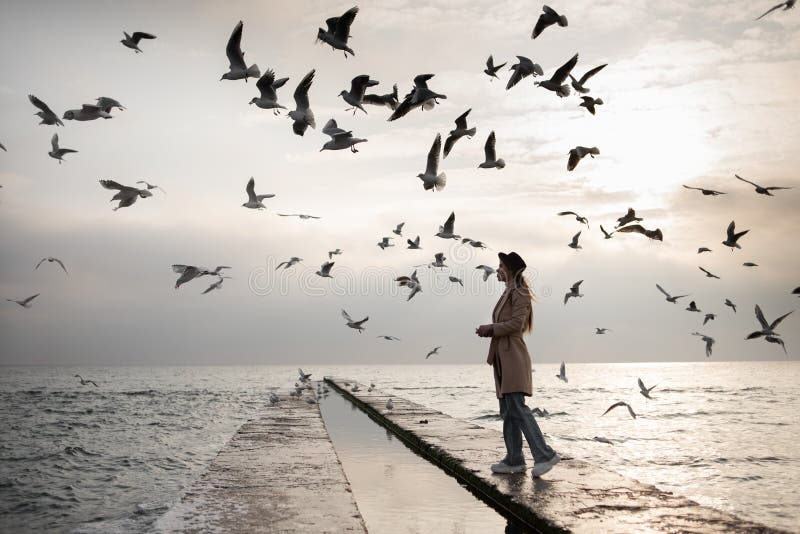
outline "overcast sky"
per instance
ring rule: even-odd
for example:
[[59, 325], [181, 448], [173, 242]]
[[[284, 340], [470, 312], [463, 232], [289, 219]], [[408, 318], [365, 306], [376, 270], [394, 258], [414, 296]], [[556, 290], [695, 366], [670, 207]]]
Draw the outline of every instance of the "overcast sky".
[[[762, 184], [800, 187], [800, 115], [797, 94], [800, 59], [800, 11], [777, 12], [754, 22], [773, 2], [690, 1], [658, 2], [577, 0], [550, 5], [569, 17], [568, 28], [550, 27], [534, 41], [530, 38], [541, 4], [472, 0], [431, 3], [394, 1], [363, 2], [351, 29], [354, 58], [315, 42], [317, 28], [353, 5], [327, 2], [4, 2], [0, 22], [0, 141], [8, 150], [0, 154], [0, 297], [17, 299], [41, 292], [29, 310], [4, 301], [0, 309], [0, 364], [424, 363], [427, 350], [441, 344], [438, 363], [482, 363], [489, 341], [475, 337], [474, 327], [488, 321], [502, 287], [493, 276], [485, 284], [475, 265], [497, 265], [496, 251], [516, 250], [529, 263], [528, 276], [536, 292], [535, 329], [528, 343], [534, 362], [667, 361], [706, 360], [698, 331], [715, 337], [713, 360], [782, 359], [798, 356], [800, 316], [789, 316], [779, 329], [789, 350], [744, 336], [758, 327], [752, 309], [757, 302], [770, 320], [798, 306], [790, 291], [800, 284], [798, 188], [765, 197], [733, 177], [735, 173]], [[298, 138], [287, 118], [247, 104], [257, 93], [254, 81], [219, 81], [228, 66], [224, 46], [237, 21], [244, 20], [242, 46], [248, 62], [290, 79], [277, 96], [289, 108], [296, 83], [312, 68], [317, 71], [309, 96], [319, 126]], [[359, 73], [380, 81], [374, 92], [385, 93], [397, 82], [402, 97], [421, 73], [435, 73], [429, 86], [448, 97], [436, 107], [387, 123], [389, 109], [372, 107], [354, 117], [338, 94]], [[508, 68], [520, 54], [542, 65], [546, 77], [578, 51], [577, 75], [608, 62], [588, 85], [605, 103], [591, 117], [574, 94], [563, 99], [525, 80], [507, 92]], [[418, 177], [437, 131], [444, 137], [467, 108], [477, 136], [460, 140], [442, 166], [449, 179], [441, 192], [425, 192]], [[101, 96], [115, 97], [128, 108], [107, 120], [40, 126], [27, 94], [39, 96], [59, 115]], [[98, 180], [110, 178], [129, 185], [142, 178], [167, 191], [115, 212]], [[200, 295], [213, 280], [206, 276], [176, 289], [172, 263], [233, 266], [221, 291]], [[318, 151], [326, 140], [320, 128], [330, 118], [367, 140], [358, 153]], [[663, 244], [636, 234], [617, 234], [605, 241], [598, 224], [609, 230], [630, 206], [635, 208], [645, 227], [662, 229]], [[420, 269], [423, 291], [409, 301], [392, 280], [431, 260], [444, 251], [449, 270]], [[456, 213], [456, 233], [486, 242], [493, 250], [478, 250], [433, 236], [452, 210]], [[494, 129], [504, 170], [478, 169], [486, 136]], [[250, 175], [259, 193], [276, 193], [263, 212], [241, 207]], [[577, 145], [598, 146], [600, 155], [566, 171], [567, 151]], [[119, 44], [123, 30], [154, 33], [139, 55]], [[79, 150], [60, 165], [46, 154], [56, 130], [63, 146]], [[751, 229], [734, 252], [722, 245], [728, 223], [735, 218], [737, 229]], [[343, 249], [328, 280], [312, 274], [336, 247]], [[482, 71], [488, 54], [507, 65], [493, 83]], [[342, 307], [357, 319], [370, 316], [363, 335], [344, 326]], [[403, 236], [383, 252], [375, 243], [405, 221]], [[690, 300], [718, 317], [702, 327], [703, 315], [684, 311]], [[62, 258], [70, 272], [68, 277], [53, 263], [33, 268], [44, 255]], [[564, 293], [579, 279], [584, 297], [562, 305]], [[655, 283], [675, 294], [692, 294], [677, 304], [666, 303]], [[589, 218], [590, 229], [556, 212], [571, 209]], [[728, 195], [707, 198], [681, 184], [722, 190]], [[303, 263], [277, 274], [273, 267], [294, 255]], [[278, 212], [317, 214], [319, 221], [277, 217]], [[579, 229], [583, 230], [579, 252], [565, 246]], [[420, 235], [422, 250], [406, 250], [405, 239]], [[448, 283], [448, 272], [464, 279], [465, 288]], [[379, 333], [401, 337], [401, 343], [375, 339]], [[698, 265], [720, 275], [720, 280], [705, 278]], [[726, 297], [738, 304], [737, 315], [722, 304]], [[612, 329], [606, 336], [594, 335], [595, 326]], [[700, 245], [714, 250], [698, 256]]]

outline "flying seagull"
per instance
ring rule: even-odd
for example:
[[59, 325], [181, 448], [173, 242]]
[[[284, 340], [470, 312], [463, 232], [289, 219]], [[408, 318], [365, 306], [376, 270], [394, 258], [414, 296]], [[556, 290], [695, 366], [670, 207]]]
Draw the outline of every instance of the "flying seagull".
[[401, 276], [395, 279], [399, 286], [407, 287], [412, 291], [407, 298], [407, 301], [410, 301], [418, 292], [422, 291], [421, 285], [417, 277], [417, 272], [416, 270], [409, 276]]
[[580, 280], [572, 285], [569, 292], [565, 294], [564, 299], [564, 305], [566, 305], [570, 297], [583, 297], [584, 295], [579, 292], [579, 288], [583, 281], [584, 280]]
[[516, 56], [519, 62], [511, 66], [509, 70], [514, 71], [509, 80], [505, 89], [508, 90], [524, 78], [530, 76], [535, 77], [542, 76], [544, 72], [541, 66], [528, 58], [523, 56]]
[[[590, 89], [584, 85], [590, 78], [596, 74], [601, 70], [607, 66], [607, 64], [603, 64], [588, 71], [577, 81], [570, 73], [571, 84], [573, 89], [579, 93], [584, 94], [588, 93]], [[602, 104], [602, 100], [600, 103]]]
[[367, 115], [367, 111], [363, 108], [362, 103], [367, 87], [371, 87], [379, 84], [378, 81], [370, 79], [369, 75], [361, 75], [354, 77], [351, 81], [351, 87], [350, 91], [342, 90], [339, 95], [347, 103], [352, 106], [344, 110], [346, 111], [353, 110], [353, 116], [359, 109]]
[[436, 268], [444, 268], [448, 266], [444, 262], [447, 258], [445, 257], [443, 252], [439, 252], [435, 254], [435, 258], [433, 262], [427, 265]]
[[566, 383], [568, 382], [568, 381], [565, 370], [565, 362], [561, 361], [560, 369], [559, 374], [555, 375], [556, 377]]
[[107, 113], [110, 113], [113, 108], [116, 108], [120, 110], [125, 110], [126, 108], [118, 101], [112, 98], [103, 96], [96, 98], [97, 106]]
[[735, 177], [740, 180], [754, 186], [757, 193], [769, 196], [775, 196], [769, 191], [787, 189], [792, 189], [792, 187], [781, 187], [777, 186], [763, 187], [751, 181], [745, 179], [735, 174]]
[[383, 250], [387, 247], [392, 247], [396, 245], [389, 243], [389, 240], [393, 238], [391, 237], [382, 237], [382, 240], [376, 244]]
[[310, 106], [308, 92], [313, 80], [316, 71], [313, 68], [300, 82], [294, 92], [294, 98], [296, 105], [295, 110], [288, 111], [288, 116], [293, 122], [293, 131], [296, 135], [303, 136], [308, 127], [316, 128], [315, 118]]
[[330, 259], [332, 259], [332, 256], [335, 255], [339, 255], [343, 253], [343, 250], [342, 250], [338, 248], [336, 249], [328, 252], [329, 258]]
[[57, 133], [54, 133], [51, 139], [52, 150], [47, 154], [51, 157], [58, 160], [59, 164], [61, 164], [63, 160], [63, 156], [69, 153], [75, 153], [79, 152], [76, 150], [65, 148], [59, 148], [59, 138]]
[[24, 299], [17, 300], [13, 299], [6, 299], [7, 301], [14, 302], [21, 306], [25, 308], [29, 308], [31, 307], [31, 303], [34, 299], [40, 295], [41, 294], [36, 294], [31, 296]]
[[740, 232], [735, 232], [735, 221], [731, 221], [726, 231], [727, 237], [722, 243], [724, 245], [732, 248], [737, 248], [741, 249], [741, 247], [738, 243], [738, 240], [743, 236], [749, 232], [749, 230], [745, 230]]
[[290, 78], [283, 78], [276, 80], [274, 71], [268, 68], [264, 75], [259, 78], [256, 85], [260, 93], [260, 97], [253, 97], [249, 103], [254, 104], [258, 107], [264, 109], [272, 109], [274, 114], [279, 114], [281, 109], [286, 109], [286, 107], [278, 103], [276, 90], [284, 85]]
[[609, 233], [610, 232], [605, 231], [601, 223], [600, 228], [601, 230], [604, 235], [605, 239], [610, 239], [615, 232], [613, 231]]
[[508, 63], [505, 62], [495, 67], [493, 57], [491, 54], [486, 61], [486, 68], [483, 72], [489, 76], [492, 80], [498, 77], [497, 72]]
[[775, 328], [789, 315], [795, 310], [793, 310], [777, 318], [771, 323], [767, 322], [759, 305], [757, 303], [754, 308], [756, 317], [762, 328], [760, 331], [755, 331], [749, 334], [745, 339], [753, 339], [764, 336], [778, 336], [781, 335], [775, 332]]
[[685, 185], [683, 185], [684, 188], [692, 190], [696, 190], [700, 191], [705, 196], [716, 196], [726, 194], [726, 193], [719, 191], [697, 187], [692, 187]]
[[578, 55], [577, 53], [563, 65], [556, 70], [550, 79], [539, 82], [535, 82], [534, 84], [554, 92], [560, 97], [565, 97], [570, 95], [570, 86], [564, 83], [570, 75], [570, 73], [577, 63], [578, 59]]
[[629, 413], [634, 420], [637, 416], [630, 405], [622, 400], [611, 405], [602, 415], [606, 414], [615, 408], [623, 406], [627, 407]]
[[358, 330], [359, 333], [362, 333], [364, 329], [363, 325], [369, 318], [368, 316], [363, 319], [359, 321], [354, 321], [350, 315], [343, 309], [341, 311], [342, 316], [346, 321], [347, 326], [354, 329]]
[[578, 241], [582, 231], [579, 231], [578, 233], [573, 236], [571, 241], [567, 246], [574, 249], [575, 250], [577, 250], [582, 248], [578, 243]]
[[656, 284], [657, 289], [665, 295], [667, 302], [676, 303], [678, 299], [688, 296], [689, 296], [689, 294], [683, 295], [672, 296], [668, 293], [658, 284]]
[[464, 287], [463, 280], [459, 279], [459, 278], [452, 275], [449, 275], [448, 278], [451, 282], [460, 284], [463, 288], [463, 285]]
[[640, 225], [636, 224], [627, 226], [621, 227], [617, 229], [617, 232], [628, 233], [638, 233], [644, 235], [649, 238], [654, 240], [663, 241], [663, 235], [661, 229], [650, 230], [646, 229]]
[[742, 265], [746, 267], [756, 267], [759, 265], [753, 262], [744, 262]]
[[97, 383], [95, 381], [91, 380], [87, 380], [82, 377], [78, 373], [73, 376], [76, 377], [80, 379], [81, 386], [82, 385], [86, 385], [91, 384], [95, 386], [95, 387], [99, 387]]
[[540, 15], [532, 32], [531, 38], [534, 39], [540, 35], [546, 28], [554, 24], [557, 24], [562, 27], [568, 26], [568, 22], [566, 17], [557, 13], [556, 11], [544, 4], [543, 9], [543, 14]]
[[710, 357], [712, 354], [712, 348], [715, 342], [714, 338], [710, 337], [698, 332], [695, 332], [691, 335], [700, 336], [705, 343], [705, 349], [706, 357]]
[[491, 248], [482, 241], [475, 240], [468, 238], [462, 238], [461, 242], [463, 243], [461, 244], [468, 244], [474, 248], [479, 248], [484, 249], [489, 248]]
[[113, 180], [101, 180], [98, 181], [102, 187], [112, 190], [118, 190], [118, 192], [112, 197], [111, 202], [118, 200], [119, 204], [113, 208], [113, 212], [121, 208], [128, 207], [134, 204], [138, 198], [145, 198], [153, 196], [151, 192], [146, 189], [140, 189], [133, 187], [123, 185]]
[[437, 355], [440, 348], [443, 348], [440, 346], [438, 346], [428, 352], [425, 358], [427, 359], [431, 356], [433, 355]]
[[793, 295], [800, 295], [800, 286], [798, 286], [790, 293]]
[[447, 157], [454, 145], [461, 137], [465, 136], [472, 138], [476, 132], [476, 128], [474, 127], [470, 129], [467, 126], [467, 117], [471, 111], [471, 108], [455, 119], [456, 128], [450, 131], [444, 145], [444, 157]]
[[367, 142], [367, 139], [357, 138], [353, 137], [352, 131], [346, 131], [338, 127], [337, 123], [334, 119], [330, 119], [323, 128], [322, 132], [331, 137], [330, 141], [326, 142], [320, 150], [336, 150], [349, 149], [354, 153], [359, 152], [354, 146], [359, 143]]
[[29, 94], [28, 97], [31, 103], [36, 107], [40, 109], [40, 111], [34, 114], [42, 119], [39, 124], [52, 125], [59, 125], [63, 126], [64, 124], [54, 112], [50, 109], [48, 105], [32, 94]]
[[454, 230], [455, 216], [454, 212], [451, 213], [443, 225], [439, 227], [439, 231], [435, 234], [435, 236], [447, 239], [459, 239], [462, 237], [460, 235], [454, 234]]
[[398, 224], [397, 224], [396, 228], [392, 230], [393, 233], [397, 235], [402, 237], [402, 229], [405, 223], [406, 222], [402, 222]]
[[315, 219], [319, 219], [322, 217], [306, 214], [289, 214], [277, 213], [278, 216], [285, 217], [297, 217], [302, 220]]
[[650, 393], [657, 385], [657, 384], [649, 388], [645, 387], [645, 386], [641, 378], [637, 378], [638, 385], [640, 389], [640, 393], [645, 397], [649, 399], [652, 399], [651, 395], [650, 397]]
[[244, 60], [244, 53], [241, 49], [241, 42], [243, 27], [243, 23], [240, 19], [233, 30], [226, 46], [226, 54], [229, 61], [229, 72], [224, 73], [219, 81], [226, 80], [235, 80], [244, 79], [246, 83], [248, 77], [260, 78], [260, 71], [256, 63], [248, 68]]
[[276, 266], [275, 271], [283, 266], [284, 270], [288, 269], [289, 268], [302, 261], [302, 258], [296, 257], [291, 257], [289, 260], [281, 262]]
[[317, 42], [322, 41], [331, 46], [334, 50], [338, 49], [343, 51], [345, 58], [347, 58], [347, 54], [355, 55], [353, 51], [348, 45], [350, 28], [359, 10], [357, 6], [346, 11], [341, 17], [334, 17], [326, 19], [327, 30], [318, 27]]
[[227, 278], [233, 278], [229, 276], [218, 276], [218, 280], [210, 285], [207, 289], [202, 292], [202, 294], [206, 294], [214, 290], [220, 290], [223, 283], [223, 280]]
[[299, 379], [302, 382], [306, 382], [309, 380], [312, 375], [312, 373], [307, 373], [309, 374], [304, 373], [302, 369], [298, 367]]
[[265, 194], [257, 195], [255, 192], [255, 186], [254, 177], [251, 177], [246, 186], [246, 192], [248, 196], [248, 201], [242, 204], [241, 206], [251, 209], [257, 209], [259, 210], [266, 209], [262, 201], [267, 198], [271, 198], [275, 196], [274, 194]]
[[69, 274], [63, 263], [60, 259], [53, 257], [46, 257], [44, 258], [43, 258], [36, 264], [35, 269], [39, 270], [38, 269], [41, 264], [46, 261], [49, 262], [55, 262], [59, 264], [64, 272], [67, 274]]
[[438, 103], [438, 99], [447, 99], [446, 95], [437, 93], [429, 88], [427, 83], [435, 74], [420, 74], [414, 78], [414, 86], [411, 90], [398, 105], [387, 121], [393, 121], [404, 116], [414, 109], [419, 108], [423, 110], [431, 110]]
[[618, 223], [614, 228], [619, 228], [628, 224], [632, 222], [639, 222], [644, 219], [640, 217], [637, 217], [634, 209], [629, 207], [625, 215], [617, 219]]
[[759, 20], [765, 16], [773, 11], [783, 8], [784, 11], [788, 10], [794, 7], [796, 0], [787, 0], [774, 6], [754, 20]]
[[375, 94], [365, 94], [361, 103], [371, 105], [387, 107], [393, 111], [397, 109], [399, 102], [397, 84], [393, 84], [393, 91], [390, 93], [381, 95]]
[[601, 98], [596, 98], [589, 96], [581, 96], [582, 103], [578, 107], [585, 107], [592, 115], [596, 115], [596, 106], [605, 104]]
[[715, 320], [716, 318], [716, 314], [712, 313], [706, 313], [703, 321], [703, 325], [704, 325], [710, 320]]
[[438, 191], [444, 188], [446, 184], [446, 176], [445, 172], [439, 173], [439, 166], [441, 155], [441, 136], [438, 132], [427, 156], [426, 172], [416, 175], [422, 180], [424, 190]]
[[496, 156], [495, 146], [496, 142], [495, 132], [491, 131], [485, 143], [484, 150], [486, 160], [478, 165], [479, 168], [490, 168], [503, 169], [506, 165], [504, 160], [502, 158], [498, 159]]
[[419, 235], [414, 239], [415, 240], [407, 239], [408, 249], [421, 249], [420, 242], [420, 237]]
[[142, 52], [138, 45], [141, 39], [154, 39], [157, 37], [153, 34], [142, 32], [135, 32], [131, 35], [124, 31], [125, 39], [119, 41], [125, 46], [132, 49], [137, 53], [142, 53]]
[[725, 305], [731, 307], [733, 310], [735, 314], [736, 312], [736, 306], [730, 299], [726, 298], [724, 303]]
[[598, 147], [591, 147], [577, 146], [568, 152], [569, 157], [567, 167], [568, 171], [574, 170], [578, 164], [586, 155], [590, 155], [590, 157], [594, 158], [594, 156], [600, 154]]
[[576, 221], [582, 224], [586, 224], [588, 229], [589, 227], [588, 219], [585, 217], [581, 216], [575, 212], [571, 211], [563, 211], [556, 214], [559, 216], [574, 215], [576, 219]]
[[478, 269], [483, 271], [483, 281], [487, 281], [490, 275], [495, 273], [496, 272], [494, 268], [486, 265], [481, 264], [481, 265], [476, 266], [476, 270]]
[[687, 311], [700, 313], [701, 311], [696, 305], [695, 301], [690, 301], [689, 305], [685, 310]]
[[330, 274], [331, 269], [335, 262], [329, 262], [324, 262], [321, 266], [319, 270], [314, 273], [321, 277], [326, 277], [333, 278]]
[[597, 335], [601, 335], [606, 333], [607, 332], [611, 330], [607, 328], [598, 327], [595, 327], [596, 333]]
[[706, 247], [699, 247], [697, 251], [698, 255], [699, 254], [706, 252], [712, 252], [712, 250]]
[[400, 338], [394, 336], [388, 335], [380, 335], [375, 337], [380, 338], [387, 340], [388, 341], [400, 341]]
[[213, 275], [221, 277], [221, 273], [222, 269], [231, 268], [227, 266], [219, 266], [212, 271], [207, 268], [181, 264], [173, 264], [172, 269], [174, 272], [180, 275], [175, 284], [175, 289], [178, 289], [182, 285], [196, 278], [207, 275]]
[[86, 121], [96, 120], [100, 118], [107, 119], [113, 118], [112, 115], [104, 110], [99, 106], [87, 104], [83, 104], [81, 109], [77, 109], [67, 110], [62, 117], [67, 120]]

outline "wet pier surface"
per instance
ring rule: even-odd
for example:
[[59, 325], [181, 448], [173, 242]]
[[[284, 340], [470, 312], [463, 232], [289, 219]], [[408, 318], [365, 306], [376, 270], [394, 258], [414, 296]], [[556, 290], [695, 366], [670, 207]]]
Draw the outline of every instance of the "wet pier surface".
[[[510, 475], [494, 475], [489, 466], [505, 456], [502, 434], [498, 431], [484, 428], [467, 421], [459, 420], [419, 404], [375, 390], [369, 392], [367, 386], [343, 378], [326, 378], [326, 382], [413, 449], [465, 484], [478, 496], [519, 525], [541, 532], [618, 532], [773, 533], [782, 532], [697, 503], [685, 497], [679, 496], [562, 454], [562, 461], [540, 479], [532, 479], [529, 473]], [[388, 411], [385, 404], [391, 397], [394, 408]], [[361, 389], [356, 392], [350, 391], [355, 384]]]
[[243, 425], [220, 452], [203, 475], [190, 487], [181, 500], [159, 519], [155, 526], [157, 532], [367, 532], [340, 463], [323, 422], [318, 405], [287, 397], [275, 406], [266, 406], [259, 418]]

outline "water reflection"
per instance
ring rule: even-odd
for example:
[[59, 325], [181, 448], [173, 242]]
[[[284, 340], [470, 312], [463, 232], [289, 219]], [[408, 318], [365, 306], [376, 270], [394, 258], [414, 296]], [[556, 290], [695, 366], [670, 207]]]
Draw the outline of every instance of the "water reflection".
[[519, 533], [525, 532], [474, 496], [454, 479], [410, 450], [388, 430], [380, 426], [337, 393], [333, 392], [321, 399], [320, 406], [326, 426], [352, 488], [354, 496], [370, 533], [392, 532]]

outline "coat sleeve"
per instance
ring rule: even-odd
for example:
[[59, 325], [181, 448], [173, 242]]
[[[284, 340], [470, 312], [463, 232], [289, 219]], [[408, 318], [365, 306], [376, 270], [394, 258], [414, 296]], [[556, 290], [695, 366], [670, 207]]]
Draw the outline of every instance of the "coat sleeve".
[[509, 296], [512, 306], [512, 315], [511, 319], [505, 321], [492, 324], [493, 330], [493, 337], [501, 337], [523, 333], [525, 328], [528, 316], [532, 313], [531, 299], [517, 292], [512, 292]]

